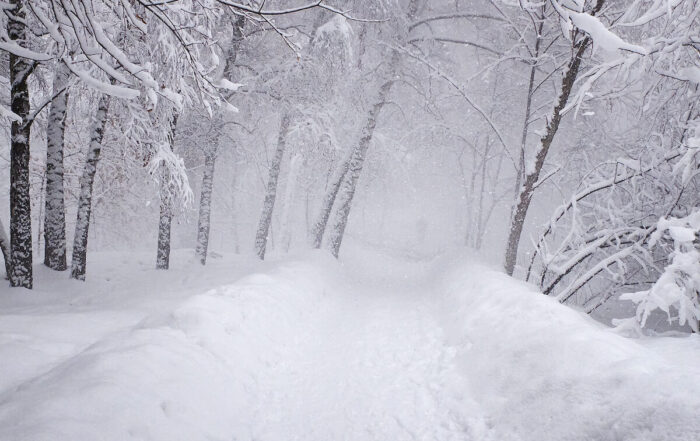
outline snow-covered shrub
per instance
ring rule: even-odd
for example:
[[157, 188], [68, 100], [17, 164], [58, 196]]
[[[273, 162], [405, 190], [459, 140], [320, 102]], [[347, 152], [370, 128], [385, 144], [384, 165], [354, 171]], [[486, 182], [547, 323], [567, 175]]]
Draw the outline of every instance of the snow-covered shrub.
[[699, 248], [700, 226], [700, 210], [696, 210], [691, 214], [682, 218], [661, 218], [657, 224], [657, 228], [650, 239], [649, 248], [659, 246], [660, 242], [667, 242], [673, 247], [669, 255], [669, 263], [659, 278], [649, 290], [623, 294], [620, 299], [634, 301], [637, 305], [636, 315], [633, 319], [623, 320], [617, 323], [624, 327], [634, 325], [627, 320], [634, 320], [640, 328], [645, 326], [646, 322], [652, 311], [659, 309], [667, 314], [669, 323], [677, 320], [681, 326], [688, 324], [694, 332], [698, 332], [698, 321], [700, 321], [700, 303], [698, 297], [700, 293], [700, 252]]

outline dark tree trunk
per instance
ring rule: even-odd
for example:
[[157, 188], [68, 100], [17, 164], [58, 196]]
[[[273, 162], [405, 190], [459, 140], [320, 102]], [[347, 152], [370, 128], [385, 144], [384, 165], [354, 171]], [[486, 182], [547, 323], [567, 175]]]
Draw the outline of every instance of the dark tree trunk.
[[211, 204], [213, 188], [213, 182], [216, 158], [216, 154], [212, 152], [206, 152], [201, 191], [200, 200], [196, 254], [202, 265], [206, 264], [210, 230]]
[[71, 273], [70, 277], [77, 280], [85, 280], [87, 247], [91, 212], [94, 180], [101, 152], [103, 138], [106, 126], [110, 100], [110, 96], [104, 95], [100, 98], [97, 110], [92, 122], [92, 131], [84, 168], [80, 180], [80, 192], [72, 255]]
[[533, 57], [530, 70], [523, 126], [521, 134], [521, 143], [520, 147], [518, 167], [514, 191], [516, 199], [517, 198], [523, 181], [525, 177], [525, 160], [528, 134], [532, 110], [532, 103], [533, 99], [538, 58], [539, 58], [542, 39], [542, 31], [544, 24], [544, 20], [542, 17], [540, 23], [537, 28], [537, 32]]
[[[169, 261], [171, 249], [171, 239], [172, 209], [172, 196], [169, 189], [163, 188], [164, 184], [161, 184], [160, 207], [157, 251], [157, 256], [156, 269], [169, 269]], [[168, 172], [164, 169], [163, 174], [163, 180], [167, 179]]]
[[[171, 229], [173, 213], [173, 191], [170, 181], [170, 173], [167, 166], [163, 165], [160, 186], [160, 208], [157, 253], [156, 269], [169, 269], [169, 263], [171, 248]], [[177, 114], [173, 116], [171, 123], [169, 138], [170, 150], [174, 150], [176, 126], [177, 126]]]
[[289, 130], [290, 118], [289, 114], [284, 114], [282, 118], [279, 131], [277, 148], [272, 162], [270, 166], [266, 195], [264, 201], [262, 213], [256, 235], [255, 246], [255, 251], [258, 257], [263, 261], [266, 251], [267, 243], [276, 197], [280, 169], [286, 145], [286, 138]]
[[[28, 120], [30, 109], [28, 78], [35, 64], [27, 59], [9, 53], [11, 93], [11, 110], [22, 119], [11, 123], [10, 162], [10, 256], [11, 267], [9, 278], [11, 286], [31, 289], [33, 285], [32, 260], [31, 212], [29, 168], [30, 158], [30, 124]], [[9, 0], [13, 8], [5, 11], [8, 17], [7, 33], [10, 39], [23, 46], [26, 36], [24, 0]]]
[[68, 91], [60, 92], [67, 87], [69, 71], [63, 62], [59, 62], [56, 67], [52, 93], [57, 94], [51, 103], [47, 126], [47, 147], [44, 234], [45, 241], [44, 265], [59, 272], [67, 269], [66, 256], [66, 232], [64, 190], [64, 140], [68, 95]]
[[505, 257], [505, 269], [507, 274], [512, 275], [516, 266], [519, 243], [526, 215], [545, 160], [558, 129], [562, 116], [561, 112], [565, 108], [580, 68], [581, 58], [590, 42], [590, 38], [586, 37], [575, 47], [575, 52], [562, 79], [562, 85], [558, 100], [547, 123], [544, 134], [540, 141], [539, 148], [536, 153], [534, 167], [525, 174], [519, 193], [511, 221]]

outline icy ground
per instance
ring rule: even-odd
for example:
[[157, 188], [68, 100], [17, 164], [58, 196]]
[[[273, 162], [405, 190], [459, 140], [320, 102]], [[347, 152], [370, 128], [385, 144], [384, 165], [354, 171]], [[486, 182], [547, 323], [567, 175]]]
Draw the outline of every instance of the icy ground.
[[151, 270], [151, 255], [136, 261], [127, 255], [91, 255], [88, 283], [80, 284], [40, 268], [36, 291], [0, 289], [0, 441], [199, 440], [320, 440], [496, 440], [673, 440], [700, 440], [700, 337], [628, 339], [462, 254], [420, 261], [357, 250], [346, 252], [340, 265], [319, 252], [268, 263], [253, 263], [243, 258], [215, 258], [207, 268], [194, 266], [188, 252], [177, 253], [170, 272]]

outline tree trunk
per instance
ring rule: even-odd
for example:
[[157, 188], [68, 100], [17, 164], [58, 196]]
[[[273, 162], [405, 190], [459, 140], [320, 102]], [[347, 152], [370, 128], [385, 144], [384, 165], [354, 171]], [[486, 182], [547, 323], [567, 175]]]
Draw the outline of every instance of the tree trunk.
[[361, 173], [368, 148], [371, 142], [380, 112], [386, 102], [393, 83], [399, 60], [399, 52], [393, 51], [389, 66], [389, 79], [380, 88], [377, 100], [370, 111], [362, 132], [362, 136], [351, 156], [348, 163], [348, 169], [338, 191], [339, 200], [334, 223], [329, 241], [332, 254], [338, 257], [348, 219], [358, 180]]
[[[210, 234], [211, 204], [213, 189], [213, 180], [218, 147], [218, 134], [211, 146], [205, 147], [204, 156], [204, 168], [200, 198], [200, 204], [197, 235], [197, 243], [195, 251], [202, 265], [206, 264]], [[232, 21], [232, 37], [226, 55], [224, 68], [222, 74], [222, 78], [231, 79], [233, 75], [233, 70], [240, 46], [243, 40], [243, 27], [245, 23], [245, 16], [236, 16]], [[224, 123], [221, 114], [215, 121], [222, 126], [216, 128], [217, 131], [221, 131]], [[235, 206], [234, 208], [234, 218], [235, 216]]]
[[[173, 190], [170, 183], [170, 173], [166, 165], [163, 164], [160, 185], [160, 206], [157, 253], [156, 269], [169, 269], [169, 263], [171, 248], [171, 229], [173, 213]], [[178, 116], [176, 113], [171, 120], [169, 138], [170, 149], [174, 151], [175, 135]]]
[[66, 232], [64, 190], [64, 140], [68, 95], [68, 91], [60, 92], [66, 88], [69, 77], [69, 70], [63, 62], [58, 62], [55, 71], [53, 86], [53, 93], [58, 94], [51, 102], [47, 125], [47, 149], [45, 203], [44, 222], [44, 265], [59, 272], [67, 269], [66, 256]]
[[91, 212], [94, 180], [101, 152], [103, 138], [106, 126], [110, 100], [109, 95], [101, 95], [97, 110], [92, 122], [92, 130], [90, 138], [90, 142], [82, 175], [80, 179], [80, 193], [72, 254], [71, 273], [70, 277], [77, 280], [85, 280], [87, 247]]
[[337, 174], [331, 184], [323, 200], [319, 214], [310, 232], [310, 242], [312, 247], [316, 249], [320, 248], [322, 244], [324, 235], [331, 212], [341, 185], [344, 180], [348, 170], [350, 161], [350, 158], [349, 158], [343, 162]]
[[519, 243], [526, 215], [545, 160], [558, 129], [562, 117], [561, 112], [566, 106], [574, 83], [578, 74], [582, 56], [590, 42], [590, 38], [586, 37], [575, 48], [575, 54], [569, 64], [566, 72], [562, 79], [561, 91], [557, 103], [554, 108], [551, 117], [546, 124], [545, 133], [540, 142], [532, 169], [526, 172], [523, 183], [520, 189], [515, 208], [511, 220], [504, 265], [507, 274], [512, 275], [516, 266]]
[[[387, 100], [399, 68], [400, 56], [398, 51], [393, 50], [387, 65], [387, 81], [381, 86], [376, 100], [369, 113], [358, 144], [353, 151], [348, 162], [348, 168], [338, 191], [339, 203], [329, 242], [332, 254], [337, 258], [341, 246], [357, 184], [363, 167], [367, 151], [371, 142], [380, 112]], [[418, 0], [410, 0], [406, 16], [410, 19], [414, 19], [418, 8]]]
[[280, 169], [286, 145], [286, 138], [289, 130], [290, 118], [289, 114], [285, 113], [282, 118], [279, 131], [278, 142], [277, 148], [270, 168], [266, 194], [263, 206], [262, 214], [260, 220], [256, 235], [255, 246], [255, 251], [258, 257], [262, 260], [264, 259], [276, 196]]
[[198, 226], [198, 231], [196, 253], [202, 265], [206, 265], [210, 228], [211, 204], [213, 185], [213, 181], [216, 157], [216, 153], [207, 151], [205, 154], [205, 161], [202, 182]]
[[159, 223], [157, 249], [157, 256], [156, 269], [169, 269], [169, 261], [171, 249], [171, 239], [172, 209], [172, 196], [167, 186], [163, 181], [167, 181], [168, 177], [168, 172], [163, 165], [161, 181]]
[[525, 177], [525, 162], [527, 139], [529, 131], [529, 127], [532, 110], [532, 103], [533, 99], [538, 58], [539, 58], [542, 39], [542, 31], [544, 24], [544, 18], [540, 17], [540, 22], [536, 30], [536, 36], [534, 52], [530, 70], [523, 125], [521, 135], [521, 142], [519, 154], [519, 161], [514, 190], [515, 196], [517, 198], [523, 181]]
[[[32, 261], [31, 211], [29, 168], [30, 158], [30, 124], [28, 120], [30, 109], [28, 78], [35, 66], [31, 61], [11, 53], [9, 54], [11, 94], [11, 110], [22, 119], [11, 123], [10, 162], [10, 256], [11, 268], [9, 276], [11, 286], [31, 289], [33, 284]], [[7, 33], [10, 39], [22, 45], [26, 37], [24, 0], [9, 0], [13, 8], [5, 11], [8, 17]]]

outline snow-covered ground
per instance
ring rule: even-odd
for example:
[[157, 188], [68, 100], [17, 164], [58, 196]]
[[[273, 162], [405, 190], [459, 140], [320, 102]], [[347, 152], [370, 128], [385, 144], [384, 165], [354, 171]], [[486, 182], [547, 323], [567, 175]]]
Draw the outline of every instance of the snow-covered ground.
[[700, 337], [627, 339], [584, 315], [563, 306], [466, 255], [453, 254], [430, 260], [414, 260], [348, 247], [339, 264], [320, 252], [260, 264], [238, 257], [214, 258], [206, 268], [197, 267], [187, 251], [178, 253], [169, 272], [151, 270], [152, 255], [136, 260], [125, 255], [95, 254], [91, 258], [87, 284], [67, 280], [67, 275], [40, 270], [35, 291], [0, 289], [0, 441], [198, 440], [499, 440], [700, 440]]

